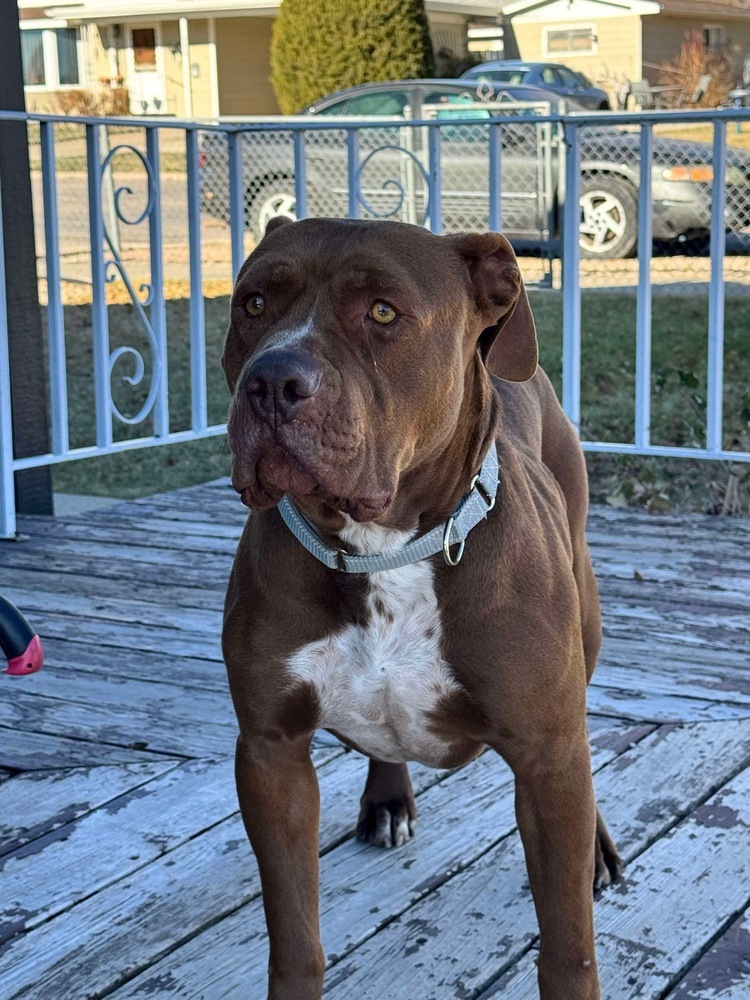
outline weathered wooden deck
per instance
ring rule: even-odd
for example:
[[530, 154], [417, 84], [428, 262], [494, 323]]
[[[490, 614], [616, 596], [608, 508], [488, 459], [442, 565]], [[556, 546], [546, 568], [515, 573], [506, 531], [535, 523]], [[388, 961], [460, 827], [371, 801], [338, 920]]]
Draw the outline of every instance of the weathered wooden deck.
[[[246, 513], [226, 484], [212, 484], [66, 519], [23, 519], [27, 541], [0, 544], [0, 591], [23, 607], [44, 637], [48, 664], [39, 676], [0, 682], [0, 997], [57, 1000], [110, 996], [262, 1000], [266, 950], [257, 872], [236, 810], [231, 761], [235, 731], [219, 650], [220, 605], [230, 560]], [[693, 517], [645, 516], [599, 509], [591, 515], [590, 534], [605, 607], [606, 645], [589, 697], [598, 801], [629, 865], [624, 880], [595, 904], [604, 1000], [673, 998], [750, 999], [750, 523]], [[342, 999], [534, 998], [535, 921], [514, 821], [510, 773], [489, 753], [455, 774], [414, 768], [420, 812], [418, 837], [407, 847], [386, 853], [357, 843], [351, 836], [365, 768], [358, 755], [324, 747], [316, 751], [322, 794], [322, 928], [330, 963], [326, 997]]]

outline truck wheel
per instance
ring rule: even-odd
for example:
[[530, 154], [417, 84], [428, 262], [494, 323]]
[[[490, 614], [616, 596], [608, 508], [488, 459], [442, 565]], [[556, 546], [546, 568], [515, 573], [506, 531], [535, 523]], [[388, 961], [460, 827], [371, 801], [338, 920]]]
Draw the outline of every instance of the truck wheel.
[[581, 216], [579, 243], [582, 257], [597, 259], [625, 258], [633, 255], [637, 244], [637, 205], [635, 192], [627, 183], [611, 176], [583, 177], [580, 200]]

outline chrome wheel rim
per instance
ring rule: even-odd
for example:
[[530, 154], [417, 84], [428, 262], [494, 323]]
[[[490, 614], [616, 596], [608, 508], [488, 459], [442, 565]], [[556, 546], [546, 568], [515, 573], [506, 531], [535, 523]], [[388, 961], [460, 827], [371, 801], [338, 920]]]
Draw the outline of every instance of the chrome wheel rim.
[[611, 192], [603, 189], [589, 191], [583, 194], [580, 199], [581, 217], [579, 242], [581, 249], [593, 254], [603, 254], [612, 250], [622, 241], [626, 227], [626, 214], [622, 202]]
[[296, 222], [296, 199], [294, 195], [287, 192], [278, 192], [266, 196], [262, 201], [259, 208], [258, 219], [260, 228], [263, 232], [271, 219], [278, 217], [285, 217]]

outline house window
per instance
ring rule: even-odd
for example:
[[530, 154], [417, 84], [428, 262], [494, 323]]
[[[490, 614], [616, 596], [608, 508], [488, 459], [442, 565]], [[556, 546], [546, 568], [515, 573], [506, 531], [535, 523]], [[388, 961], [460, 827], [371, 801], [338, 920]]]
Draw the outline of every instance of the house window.
[[46, 83], [43, 38], [43, 32], [39, 30], [26, 30], [21, 32], [21, 36], [23, 71], [24, 85], [29, 86], [44, 86]]
[[21, 45], [24, 85], [31, 88], [46, 89], [53, 89], [78, 86], [81, 79], [78, 54], [78, 37], [75, 29], [63, 28], [54, 29], [42, 28], [30, 28], [21, 30]]
[[704, 44], [709, 48], [719, 48], [725, 44], [725, 30], [723, 25], [706, 25], [703, 29]]
[[598, 37], [596, 25], [589, 24], [557, 29], [545, 28], [543, 32], [544, 36], [544, 54], [551, 56], [574, 55], [583, 55], [596, 53]]
[[75, 29], [60, 29], [55, 31], [57, 47], [57, 59], [59, 75], [59, 85], [64, 86], [76, 86], [80, 83], [79, 75], [77, 45], [77, 37]]
[[134, 56], [135, 71], [152, 71], [156, 69], [156, 47], [155, 30], [152, 28], [132, 29], [132, 41]]

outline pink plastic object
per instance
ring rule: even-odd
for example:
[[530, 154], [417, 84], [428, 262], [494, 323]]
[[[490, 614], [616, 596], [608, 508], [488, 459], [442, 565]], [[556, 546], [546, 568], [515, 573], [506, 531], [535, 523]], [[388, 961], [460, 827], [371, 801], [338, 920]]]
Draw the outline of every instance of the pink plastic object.
[[14, 676], [24, 676], [38, 672], [42, 667], [44, 659], [43, 649], [40, 637], [38, 635], [34, 635], [23, 653], [8, 661], [8, 667], [2, 672]]

